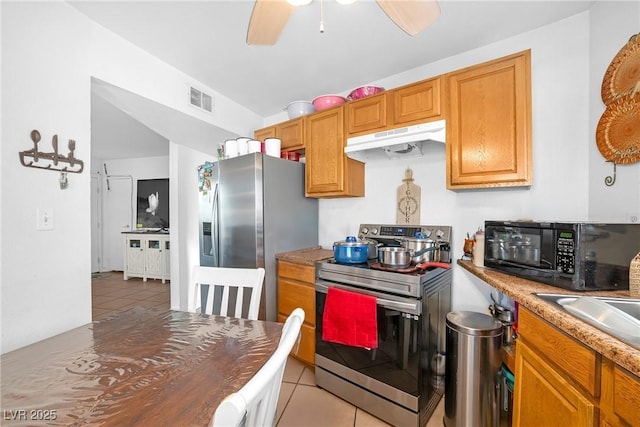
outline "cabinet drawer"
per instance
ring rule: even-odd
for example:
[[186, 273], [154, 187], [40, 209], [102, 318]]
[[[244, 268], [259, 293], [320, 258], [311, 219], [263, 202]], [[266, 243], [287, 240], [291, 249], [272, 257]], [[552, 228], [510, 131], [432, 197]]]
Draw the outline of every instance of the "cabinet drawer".
[[296, 264], [284, 261], [278, 261], [278, 271], [277, 273], [279, 277], [285, 277], [308, 283], [314, 285], [315, 283], [315, 266]]
[[[301, 338], [297, 354], [294, 356], [300, 359], [311, 365], [315, 365], [315, 328], [305, 324], [303, 324], [301, 328]], [[283, 323], [286, 321], [287, 316], [282, 314], [278, 314], [278, 322]], [[295, 351], [296, 345], [291, 352]]]
[[583, 388], [593, 396], [599, 396], [600, 390], [600, 372], [601, 367], [599, 354], [568, 336], [529, 311], [521, 307], [519, 312], [518, 325], [519, 337], [538, 350], [548, 361], [562, 369], [568, 376], [572, 380]]
[[305, 312], [305, 323], [315, 326], [315, 289], [310, 285], [299, 283], [283, 278], [279, 278], [278, 283], [278, 312], [287, 315], [291, 313], [296, 307], [302, 308]]
[[622, 369], [616, 366], [613, 373], [614, 383], [614, 399], [613, 406], [615, 414], [626, 421], [631, 425], [639, 421], [640, 411], [640, 380], [636, 377]]

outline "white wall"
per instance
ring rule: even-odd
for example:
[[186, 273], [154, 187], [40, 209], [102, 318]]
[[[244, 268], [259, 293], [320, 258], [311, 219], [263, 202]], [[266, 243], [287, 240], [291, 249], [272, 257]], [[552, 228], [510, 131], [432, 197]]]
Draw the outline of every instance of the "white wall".
[[[529, 219], [625, 221], [624, 211], [639, 211], [640, 164], [627, 166], [622, 174], [618, 168], [618, 182], [613, 190], [601, 190], [598, 186], [605, 175], [597, 166], [602, 159], [593, 160], [595, 145], [592, 107], [602, 111], [592, 100], [594, 93], [599, 94], [602, 77], [609, 62], [630, 36], [639, 30], [638, 2], [601, 3], [593, 13], [587, 12], [509, 39], [372, 83], [391, 88], [527, 49], [532, 50], [533, 185], [529, 188], [452, 191], [446, 190], [444, 145], [429, 146], [426, 156], [419, 159], [371, 161], [366, 164], [366, 197], [354, 199], [321, 200], [319, 240], [322, 246], [331, 248], [333, 242], [355, 232], [359, 224], [367, 222], [395, 223], [396, 188], [401, 184], [407, 166], [413, 168], [415, 183], [422, 187], [421, 223], [453, 225], [453, 256], [460, 259], [464, 236], [483, 226], [485, 219]], [[459, 267], [454, 266], [453, 309], [486, 311], [489, 301], [490, 287]], [[616, 27], [615, 35], [609, 35], [605, 29]], [[599, 170], [597, 179], [592, 178], [595, 170]]]
[[604, 181], [606, 176], [613, 176], [613, 165], [606, 162], [596, 146], [595, 134], [598, 122], [605, 109], [600, 90], [603, 78], [610, 63], [618, 52], [627, 42], [631, 35], [636, 34], [640, 31], [640, 1], [619, 3], [614, 8], [605, 3], [597, 3], [592, 10], [590, 17], [591, 32], [590, 37], [589, 87], [590, 91], [589, 104], [590, 108], [589, 127], [589, 214], [590, 219], [596, 221], [611, 221], [630, 222], [632, 215], [640, 219], [640, 163], [628, 165], [618, 165], [615, 184], [611, 186], [605, 185]]
[[191, 269], [193, 265], [199, 265], [199, 215], [198, 210], [199, 202], [197, 166], [207, 161], [214, 161], [211, 155], [194, 150], [178, 144], [171, 144], [171, 190], [176, 197], [172, 197], [171, 212], [172, 216], [171, 239], [172, 244], [171, 261], [171, 276], [172, 280], [171, 293], [171, 309], [187, 310], [192, 305], [194, 294], [189, 293], [190, 285]]
[[[1, 173], [2, 225], [1, 229], [2, 265], [0, 284], [2, 291], [1, 311], [2, 325], [1, 352], [5, 352], [89, 322], [91, 318], [90, 255], [90, 85], [87, 60], [89, 51], [88, 24], [83, 16], [69, 8], [50, 3], [2, 2], [2, 112], [3, 118], [1, 151], [3, 160]], [[54, 134], [58, 134], [61, 154], [66, 154], [68, 139], [76, 140], [75, 156], [85, 162], [85, 171], [80, 174], [69, 174], [69, 188], [61, 190], [58, 183], [59, 172], [23, 167], [18, 160], [18, 152], [34, 148], [29, 136], [32, 129], [38, 129], [42, 136], [39, 151], [52, 152], [51, 140]], [[36, 231], [36, 212], [37, 208], [50, 208], [54, 214], [54, 231]]]

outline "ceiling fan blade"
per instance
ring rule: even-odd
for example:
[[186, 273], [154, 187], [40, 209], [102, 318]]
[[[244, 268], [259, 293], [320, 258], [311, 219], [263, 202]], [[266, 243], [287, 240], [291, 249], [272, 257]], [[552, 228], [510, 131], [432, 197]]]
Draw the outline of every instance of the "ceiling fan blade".
[[390, 19], [404, 31], [409, 35], [413, 36], [423, 30], [440, 16], [440, 7], [437, 0], [377, 0], [377, 3]]
[[294, 7], [285, 0], [256, 0], [254, 6], [249, 24], [247, 35], [247, 44], [252, 45], [272, 45], [276, 43]]

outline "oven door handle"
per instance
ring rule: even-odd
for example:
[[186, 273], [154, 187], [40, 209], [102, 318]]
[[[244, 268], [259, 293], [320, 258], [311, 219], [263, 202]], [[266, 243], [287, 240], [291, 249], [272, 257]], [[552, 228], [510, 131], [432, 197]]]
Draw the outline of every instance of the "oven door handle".
[[349, 286], [344, 286], [339, 284], [328, 282], [318, 279], [316, 281], [315, 288], [316, 292], [327, 293], [329, 286], [335, 287], [344, 290], [371, 296], [375, 296], [377, 305], [385, 308], [413, 314], [420, 314], [420, 301], [412, 300], [409, 302], [396, 301], [378, 297], [375, 293], [364, 290], [357, 289]]

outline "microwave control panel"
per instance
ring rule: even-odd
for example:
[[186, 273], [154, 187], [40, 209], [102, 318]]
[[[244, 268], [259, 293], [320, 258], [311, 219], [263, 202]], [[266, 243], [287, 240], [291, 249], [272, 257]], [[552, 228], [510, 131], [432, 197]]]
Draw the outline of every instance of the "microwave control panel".
[[556, 249], [556, 268], [558, 272], [573, 274], [575, 273], [575, 232], [572, 230], [558, 230], [557, 234]]

